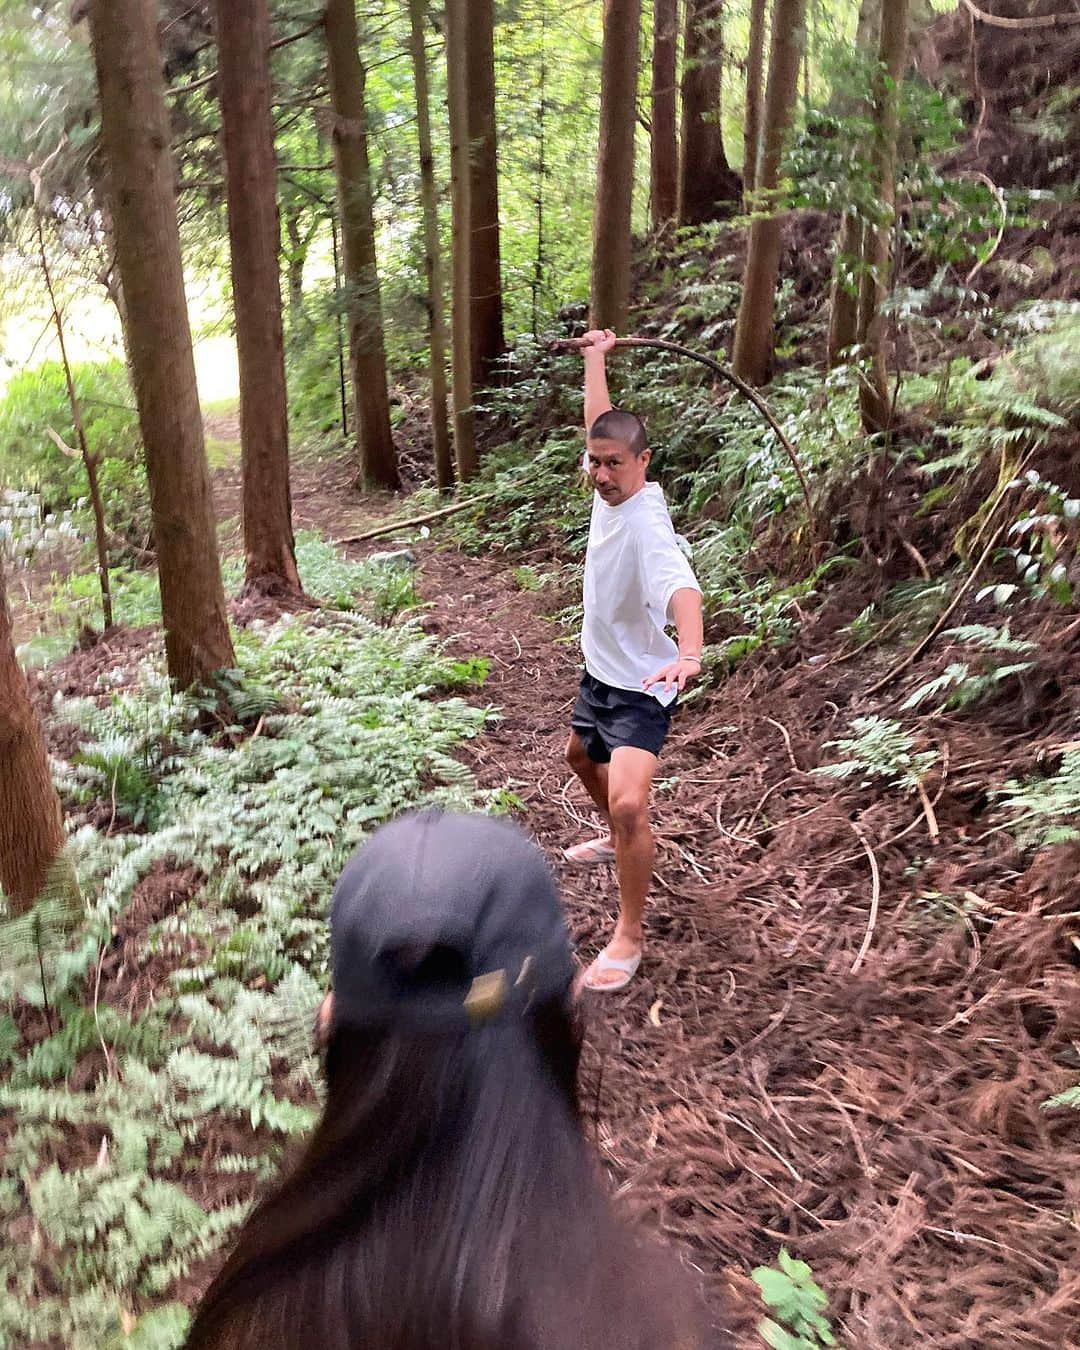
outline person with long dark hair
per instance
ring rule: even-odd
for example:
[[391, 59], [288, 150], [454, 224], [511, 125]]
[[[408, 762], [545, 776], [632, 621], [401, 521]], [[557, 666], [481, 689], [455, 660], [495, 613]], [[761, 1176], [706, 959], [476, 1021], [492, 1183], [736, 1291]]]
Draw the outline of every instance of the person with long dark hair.
[[403, 817], [378, 831], [350, 861], [338, 881], [331, 908], [332, 992], [324, 1006], [326, 1099], [322, 1116], [296, 1166], [253, 1211], [196, 1314], [187, 1343], [189, 1350], [681, 1350], [703, 1347], [695, 1300], [672, 1258], [616, 1218], [582, 1130], [578, 1099], [580, 1033], [573, 991], [575, 967], [553, 878], [541, 855], [515, 827], [491, 818], [430, 812]]

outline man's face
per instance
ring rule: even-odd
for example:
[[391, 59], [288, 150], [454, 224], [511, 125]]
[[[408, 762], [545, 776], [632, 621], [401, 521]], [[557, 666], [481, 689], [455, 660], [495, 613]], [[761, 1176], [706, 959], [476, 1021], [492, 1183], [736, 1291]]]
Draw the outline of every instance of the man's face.
[[597, 438], [587, 441], [587, 464], [589, 477], [607, 505], [616, 506], [626, 501], [641, 489], [646, 481], [646, 472], [651, 453], [647, 448], [638, 456], [634, 456], [628, 448], [616, 441]]

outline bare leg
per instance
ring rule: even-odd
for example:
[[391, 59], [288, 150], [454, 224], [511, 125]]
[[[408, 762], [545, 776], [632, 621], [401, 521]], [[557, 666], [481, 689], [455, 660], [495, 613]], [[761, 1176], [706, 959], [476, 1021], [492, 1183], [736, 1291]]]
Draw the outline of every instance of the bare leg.
[[[611, 958], [625, 959], [640, 954], [643, 942], [643, 917], [653, 869], [655, 846], [648, 816], [649, 796], [658, 761], [654, 754], [634, 747], [618, 747], [613, 754], [607, 779], [609, 811], [615, 850], [620, 897], [619, 919], [606, 951]], [[623, 978], [619, 972], [593, 970], [589, 972], [589, 981], [595, 985], [618, 982]]]
[[[608, 765], [595, 762], [588, 755], [584, 743], [576, 732], [571, 731], [566, 750], [566, 760], [579, 779], [610, 828], [610, 817], [608, 805]], [[610, 834], [605, 842], [611, 843]]]

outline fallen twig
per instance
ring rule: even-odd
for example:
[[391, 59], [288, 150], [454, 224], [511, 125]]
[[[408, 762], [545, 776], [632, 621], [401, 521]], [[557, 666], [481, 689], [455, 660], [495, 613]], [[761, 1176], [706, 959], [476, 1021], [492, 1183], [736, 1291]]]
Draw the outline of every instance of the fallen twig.
[[777, 720], [768, 716], [765, 720], [778, 729], [782, 734], [785, 744], [789, 760], [795, 772], [801, 774], [803, 771], [798, 764], [795, 758], [793, 751], [791, 737], [785, 726]]
[[849, 822], [863, 847], [870, 863], [873, 882], [873, 888], [867, 930], [856, 958], [851, 968], [851, 974], [856, 974], [860, 968], [872, 942], [877, 920], [880, 897], [880, 872], [875, 854], [861, 829], [853, 822]]
[[917, 782], [916, 787], [931, 839], [936, 842], [940, 836], [940, 831], [933, 806], [921, 782]]
[[477, 495], [432, 512], [382, 525], [357, 535], [343, 537], [338, 542], [342, 544], [357, 544], [377, 537], [431, 522], [465, 510], [479, 503], [490, 499], [494, 494], [489, 492]]

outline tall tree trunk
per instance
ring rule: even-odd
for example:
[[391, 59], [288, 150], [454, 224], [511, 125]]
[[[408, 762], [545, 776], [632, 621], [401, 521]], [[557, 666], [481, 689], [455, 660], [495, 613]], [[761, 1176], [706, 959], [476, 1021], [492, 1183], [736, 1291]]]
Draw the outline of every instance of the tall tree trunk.
[[427, 0], [409, 0], [411, 54], [413, 63], [420, 163], [420, 193], [422, 206], [429, 329], [431, 383], [431, 415], [437, 487], [441, 490], [449, 489], [453, 481], [447, 410], [446, 335], [444, 312], [444, 288], [438, 222], [436, 188], [431, 137], [429, 90], [424, 28], [427, 15]]
[[303, 305], [303, 277], [307, 248], [300, 229], [300, 212], [286, 211], [284, 215], [285, 226], [289, 244], [286, 260], [287, 266], [287, 286], [290, 333], [295, 333], [299, 328], [302, 321]]
[[827, 344], [827, 365], [831, 369], [840, 364], [858, 339], [860, 273], [863, 245], [863, 224], [853, 211], [847, 210], [843, 215], [837, 241], [830, 292], [830, 305]]
[[291, 337], [304, 329], [304, 271], [308, 254], [320, 224], [319, 216], [313, 213], [306, 227], [302, 227], [304, 204], [297, 196], [290, 201], [287, 197], [281, 207], [288, 244], [286, 251], [286, 268], [288, 307], [288, 329]]
[[287, 594], [300, 592], [291, 516], [287, 404], [279, 262], [280, 228], [276, 191], [276, 163], [271, 112], [270, 30], [267, 0], [216, 0], [218, 74], [224, 147], [234, 306], [239, 367], [245, 591], [267, 594]]
[[355, 0], [327, 0], [325, 16], [329, 87], [334, 116], [333, 143], [342, 237], [343, 269], [347, 293], [350, 363], [362, 483], [396, 489], [400, 482], [390, 423], [387, 375], [375, 241], [365, 99], [365, 73], [359, 56]]
[[[846, 355], [865, 335], [859, 318], [865, 224], [856, 212], [848, 208], [843, 215], [837, 240], [830, 291], [829, 322], [827, 342], [827, 363], [830, 369], [839, 365]], [[881, 0], [862, 0], [859, 10], [856, 37], [857, 52], [869, 60], [875, 55], [880, 40]], [[855, 112], [861, 101], [838, 100], [839, 110], [849, 114]]]
[[471, 309], [472, 377], [477, 388], [490, 384], [497, 364], [505, 353], [500, 256], [494, 50], [494, 0], [468, 0], [469, 23], [465, 51], [471, 179], [470, 188]]
[[729, 167], [723, 142], [721, 112], [723, 44], [722, 25], [722, 0], [687, 0], [682, 87], [681, 155], [679, 179], [679, 223], [690, 225], [714, 219], [740, 199], [739, 178]]
[[469, 30], [467, 0], [445, 0], [447, 84], [451, 145], [452, 248], [452, 387], [454, 422], [454, 445], [458, 479], [464, 482], [474, 476], [478, 467], [473, 406], [473, 389], [471, 323], [472, 265], [470, 195], [471, 179], [466, 56]]
[[744, 162], [742, 171], [744, 204], [748, 210], [756, 187], [758, 159], [760, 152], [766, 7], [766, 0], [751, 0], [750, 22], [746, 71], [744, 123]]
[[30, 700], [26, 679], [16, 660], [2, 556], [0, 552], [0, 885], [13, 916], [29, 911], [48, 881], [65, 841], [59, 800], [52, 781], [41, 727]]
[[153, 0], [91, 0], [89, 16], [101, 107], [102, 141], [108, 165], [118, 262], [126, 307], [131, 360], [149, 483], [169, 674], [183, 688], [236, 665], [226, 615], [184, 284], [176, 210], [174, 171]]
[[658, 228], [675, 217], [678, 209], [678, 149], [676, 115], [677, 91], [677, 40], [678, 0], [654, 0], [654, 28], [651, 95], [652, 113], [650, 145], [651, 151], [650, 177], [651, 215], [653, 227]]
[[547, 15], [545, 10], [541, 10], [540, 21], [540, 43], [539, 86], [537, 106], [536, 209], [536, 243], [531, 290], [532, 328], [534, 338], [539, 339], [539, 310], [541, 294], [544, 284], [546, 260], [545, 235], [545, 192], [548, 173], [547, 150], [547, 98], [548, 76], [547, 51]]
[[[736, 374], [751, 384], [763, 384], [768, 378], [772, 360], [773, 313], [780, 258], [782, 218], [774, 213], [756, 219], [751, 226], [734, 346], [733, 365]], [[760, 160], [756, 186], [758, 194], [772, 193], [778, 185], [782, 152], [795, 101], [804, 32], [805, 0], [775, 0], [772, 19], [772, 38]]]
[[604, 7], [599, 145], [593, 231], [592, 289], [592, 326], [625, 330], [630, 294], [632, 202], [637, 81], [640, 32], [640, 0], [605, 0]]
[[859, 322], [866, 327], [865, 341], [870, 363], [868, 378], [860, 383], [860, 405], [864, 429], [870, 434], [888, 431], [891, 421], [884, 319], [880, 308], [889, 291], [895, 216], [895, 188], [900, 86], [906, 62], [908, 0], [882, 0], [878, 69], [873, 84], [875, 127], [873, 150], [873, 180], [882, 218], [864, 229], [864, 274], [866, 281]]
[[882, 17], [882, 0], [860, 0], [857, 22], [856, 37], [856, 47], [859, 52], [869, 55], [876, 53], [879, 47]]

